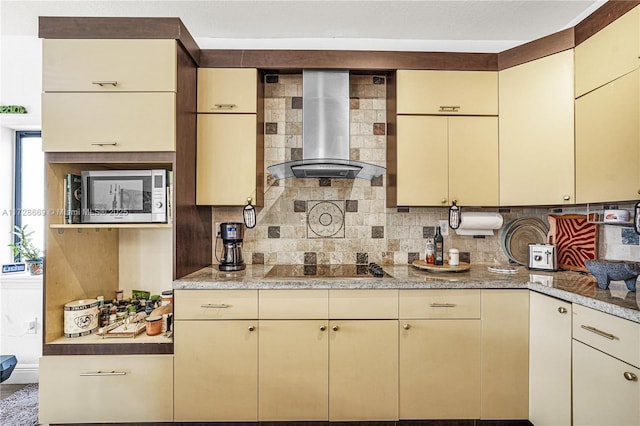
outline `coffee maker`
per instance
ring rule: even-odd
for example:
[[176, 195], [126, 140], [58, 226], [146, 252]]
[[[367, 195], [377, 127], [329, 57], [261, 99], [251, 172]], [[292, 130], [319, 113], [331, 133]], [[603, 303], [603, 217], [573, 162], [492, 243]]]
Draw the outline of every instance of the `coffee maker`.
[[220, 224], [220, 230], [219, 235], [223, 243], [222, 257], [220, 261], [219, 268], [220, 271], [237, 271], [244, 270], [246, 267], [242, 255], [242, 249], [244, 230], [244, 224], [239, 222], [226, 222]]

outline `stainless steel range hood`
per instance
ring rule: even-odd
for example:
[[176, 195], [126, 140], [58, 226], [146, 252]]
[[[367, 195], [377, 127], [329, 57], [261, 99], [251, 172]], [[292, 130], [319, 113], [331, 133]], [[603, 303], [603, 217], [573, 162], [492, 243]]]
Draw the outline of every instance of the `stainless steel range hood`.
[[349, 159], [350, 142], [349, 137], [350, 122], [349, 71], [327, 71], [303, 70], [303, 137], [302, 160], [291, 161], [270, 166], [268, 170], [277, 180], [291, 177], [306, 178], [362, 178], [370, 180], [380, 176], [385, 172], [385, 167]]

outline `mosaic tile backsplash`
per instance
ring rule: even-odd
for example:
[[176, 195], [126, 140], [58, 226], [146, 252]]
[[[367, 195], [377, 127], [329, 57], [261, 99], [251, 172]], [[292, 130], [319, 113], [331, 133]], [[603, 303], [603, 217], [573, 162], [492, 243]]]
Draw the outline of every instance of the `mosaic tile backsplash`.
[[[432, 237], [440, 221], [448, 218], [448, 208], [386, 208], [385, 175], [373, 181], [333, 179], [300, 179], [292, 178], [275, 181], [267, 171], [265, 185], [265, 206], [257, 209], [257, 227], [245, 231], [243, 253], [246, 264], [365, 264], [372, 261], [381, 264], [405, 264], [424, 257], [426, 238]], [[265, 76], [265, 166], [302, 158], [302, 74], [281, 74]], [[386, 167], [386, 76], [350, 75], [350, 158]], [[460, 249], [462, 261], [507, 263], [508, 259], [501, 247], [501, 229], [487, 237], [459, 236], [449, 229], [449, 235], [444, 237], [445, 251], [453, 247]], [[631, 260], [640, 260], [640, 242], [633, 229], [607, 225], [600, 227], [600, 258]], [[549, 213], [586, 213], [586, 206], [561, 209], [538, 208], [482, 209], [476, 208], [472, 211], [498, 211], [503, 215], [505, 225], [515, 218], [533, 216], [545, 220]], [[220, 222], [242, 221], [242, 207], [213, 208], [214, 231], [218, 231]], [[632, 211], [633, 206], [619, 205]]]

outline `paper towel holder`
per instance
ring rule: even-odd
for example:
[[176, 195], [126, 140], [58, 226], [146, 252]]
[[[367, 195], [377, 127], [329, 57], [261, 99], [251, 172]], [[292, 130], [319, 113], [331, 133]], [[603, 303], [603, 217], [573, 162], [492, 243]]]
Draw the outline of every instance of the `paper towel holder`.
[[459, 228], [455, 230], [457, 235], [465, 235], [470, 236], [481, 235], [487, 236], [495, 235], [493, 231], [500, 228], [503, 223], [503, 219], [502, 214], [490, 212], [465, 212], [460, 215], [461, 219]]

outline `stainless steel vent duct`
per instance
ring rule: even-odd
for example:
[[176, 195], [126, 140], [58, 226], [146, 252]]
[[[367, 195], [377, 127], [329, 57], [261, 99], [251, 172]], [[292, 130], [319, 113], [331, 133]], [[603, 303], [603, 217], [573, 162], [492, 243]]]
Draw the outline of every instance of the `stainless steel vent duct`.
[[270, 166], [268, 170], [277, 180], [290, 177], [307, 178], [362, 178], [370, 180], [385, 173], [385, 167], [349, 159], [350, 143], [349, 134], [350, 122], [349, 71], [329, 71], [303, 70], [303, 137], [302, 160], [291, 161]]

